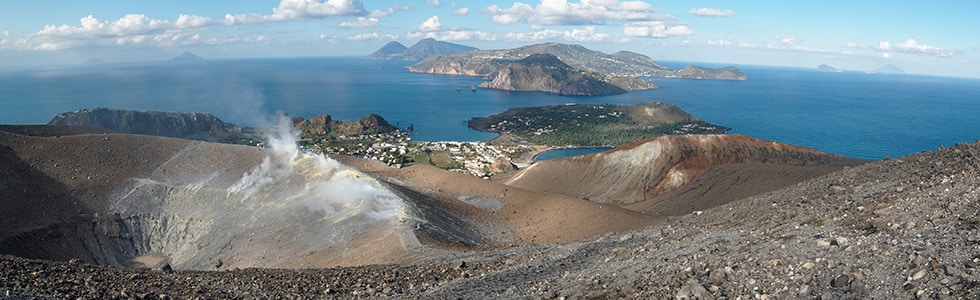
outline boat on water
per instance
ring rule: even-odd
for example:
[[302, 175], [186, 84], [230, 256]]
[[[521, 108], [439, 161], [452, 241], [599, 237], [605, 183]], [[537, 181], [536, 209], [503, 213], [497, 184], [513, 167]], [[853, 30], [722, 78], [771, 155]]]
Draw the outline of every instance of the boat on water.
[[471, 92], [475, 92], [477, 89], [476, 85], [474, 84], [472, 85], [471, 86]]

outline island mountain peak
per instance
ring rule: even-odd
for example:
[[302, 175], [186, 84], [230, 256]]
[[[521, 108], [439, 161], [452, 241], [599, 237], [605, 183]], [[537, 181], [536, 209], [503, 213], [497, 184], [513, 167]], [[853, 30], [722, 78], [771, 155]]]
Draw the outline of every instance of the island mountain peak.
[[395, 60], [405, 60], [416, 61], [421, 60], [433, 55], [462, 53], [477, 50], [476, 48], [458, 44], [436, 40], [432, 38], [426, 38], [419, 41], [412, 46], [407, 48], [402, 44], [394, 41], [390, 42], [375, 52], [366, 57], [370, 59]]
[[203, 60], [205, 59], [189, 51], [186, 51], [182, 53], [182, 54], [171, 59], [171, 61], [198, 61]]
[[371, 59], [391, 59], [392, 56], [399, 55], [409, 48], [396, 41], [390, 41], [386, 45], [374, 52], [366, 56], [366, 58]]

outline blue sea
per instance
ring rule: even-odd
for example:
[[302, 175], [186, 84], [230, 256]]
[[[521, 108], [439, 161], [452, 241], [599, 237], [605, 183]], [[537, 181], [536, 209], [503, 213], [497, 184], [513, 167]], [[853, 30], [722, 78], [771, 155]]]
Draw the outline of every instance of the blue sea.
[[[316, 57], [304, 58], [246, 59], [80, 66], [23, 70], [0, 70], [0, 124], [43, 124], [59, 113], [81, 109], [101, 107], [140, 110], [209, 111], [223, 120], [245, 126], [269, 126], [277, 113], [308, 118], [324, 112], [339, 120], [351, 120], [375, 112], [402, 129], [414, 124], [416, 140], [488, 140], [496, 135], [466, 128], [469, 118], [499, 113], [513, 107], [567, 104], [632, 104], [656, 101], [672, 103], [708, 122], [731, 127], [733, 132], [854, 157], [873, 159], [899, 156], [980, 139], [980, 80], [929, 76], [868, 74], [855, 72], [827, 73], [807, 69], [754, 66], [738, 66], [748, 76], [748, 81], [710, 81], [651, 78], [660, 88], [618, 95], [591, 97], [563, 97], [544, 93], [514, 92], [480, 89], [471, 93], [470, 86], [479, 84], [482, 78], [409, 73], [405, 68], [411, 62], [367, 60], [349, 57]], [[667, 62], [670, 67], [682, 67], [687, 63]]]

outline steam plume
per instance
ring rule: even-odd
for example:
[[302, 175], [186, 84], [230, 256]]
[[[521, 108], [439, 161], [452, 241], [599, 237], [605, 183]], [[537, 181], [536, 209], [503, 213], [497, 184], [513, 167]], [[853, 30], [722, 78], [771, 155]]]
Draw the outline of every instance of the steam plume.
[[270, 152], [258, 167], [244, 174], [240, 180], [228, 188], [228, 196], [242, 197], [238, 200], [242, 203], [253, 201], [267, 201], [284, 205], [302, 205], [314, 211], [323, 212], [324, 218], [335, 222], [339, 222], [352, 217], [365, 216], [375, 220], [390, 220], [403, 216], [404, 204], [401, 199], [372, 178], [323, 155], [302, 152], [297, 146], [298, 132], [290, 126], [290, 122], [285, 116], [280, 116], [275, 127], [269, 130], [267, 138]]

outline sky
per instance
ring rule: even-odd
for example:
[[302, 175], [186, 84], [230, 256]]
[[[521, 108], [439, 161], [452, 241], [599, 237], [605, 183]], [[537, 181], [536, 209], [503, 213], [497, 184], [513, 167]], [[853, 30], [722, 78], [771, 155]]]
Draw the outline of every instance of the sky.
[[187, 51], [209, 59], [326, 56], [365, 56], [393, 40], [409, 46], [427, 37], [485, 49], [501, 49], [548, 42], [577, 44], [608, 53], [624, 50], [640, 53], [662, 61], [704, 62], [737, 65], [770, 65], [813, 68], [822, 63], [845, 70], [872, 71], [889, 63], [916, 74], [980, 78], [980, 16], [980, 0], [926, 1], [784, 1], [764, 0], [742, 1], [654, 1], [583, 0], [497, 1], [398, 0], [382, 1], [358, 0], [297, 0], [265, 1], [211, 0], [128, 1], [110, 0], [68, 1], [36, 0], [28, 1], [4, 1], [0, 6], [0, 69], [40, 66], [79, 64], [95, 57], [107, 63], [165, 60]]

